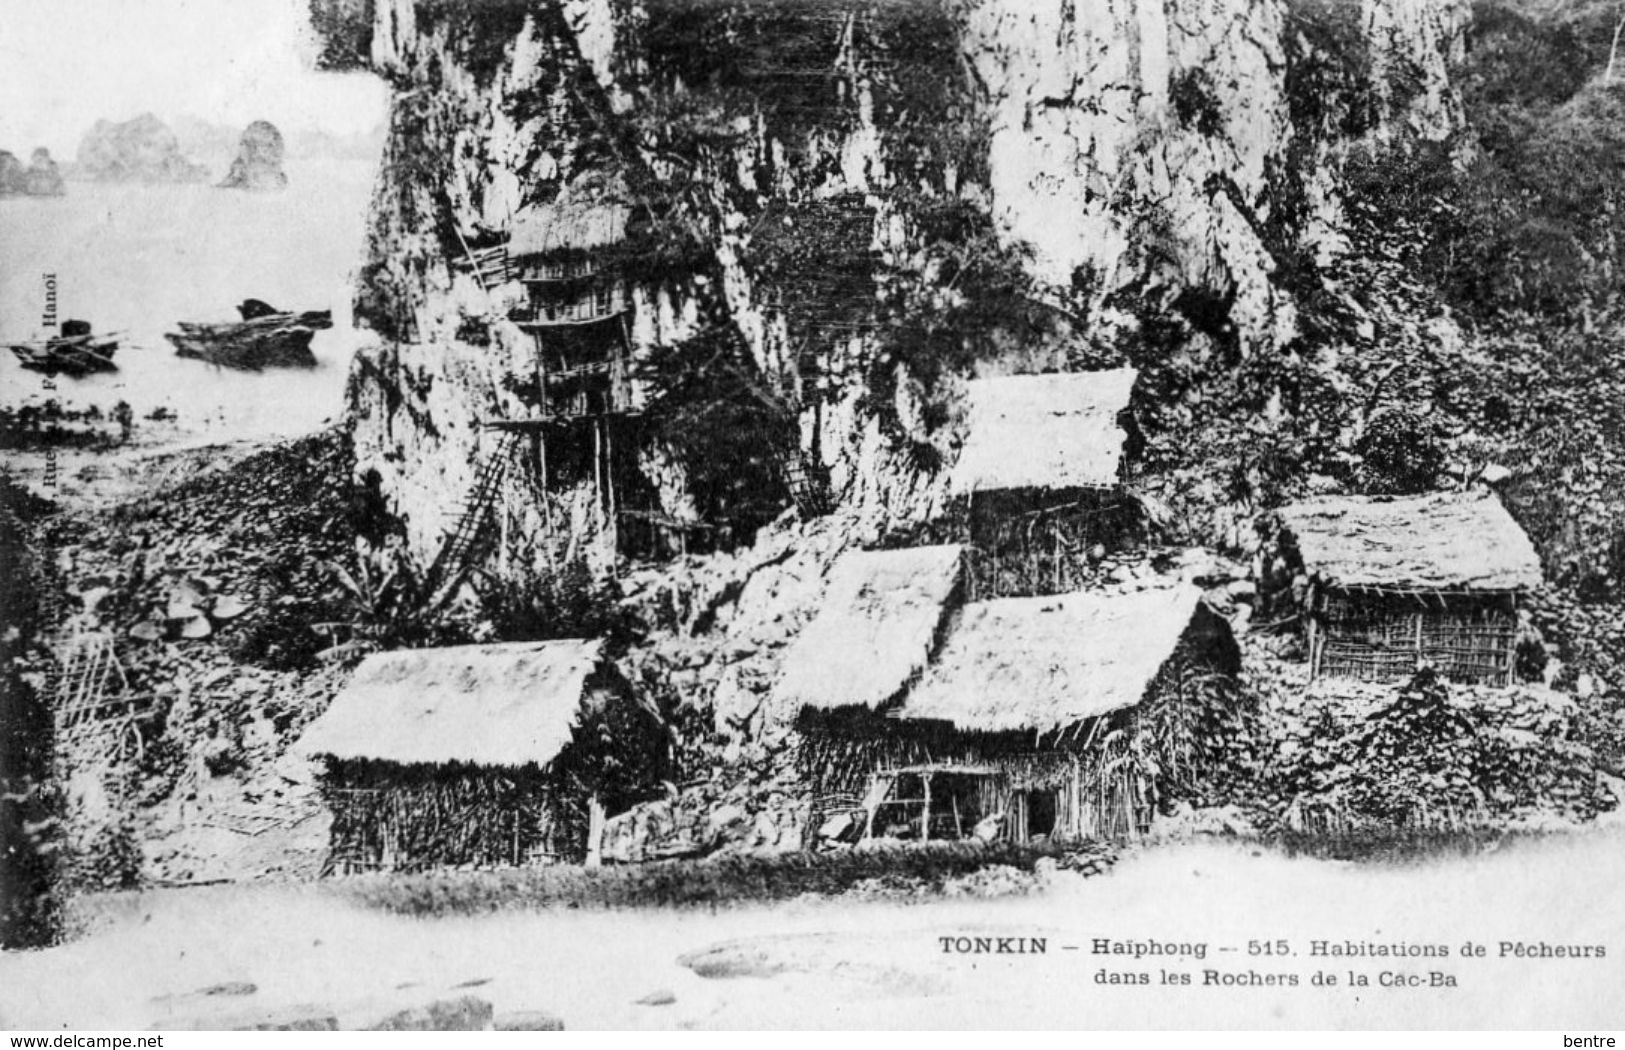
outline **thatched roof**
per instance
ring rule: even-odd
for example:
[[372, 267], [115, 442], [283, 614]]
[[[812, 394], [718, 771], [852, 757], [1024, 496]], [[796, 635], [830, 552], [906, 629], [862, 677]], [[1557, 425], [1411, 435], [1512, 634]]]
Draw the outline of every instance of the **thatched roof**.
[[1521, 590], [1541, 583], [1540, 561], [1528, 538], [1493, 493], [1437, 493], [1402, 497], [1325, 497], [1282, 508], [1278, 519], [1296, 543], [1307, 573], [1328, 585], [1340, 587], [1379, 587], [1413, 590]]
[[1081, 592], [1049, 597], [1009, 598], [966, 604], [953, 621], [940, 654], [894, 714], [897, 718], [948, 721], [961, 731], [996, 732], [1018, 730], [1050, 731], [1137, 704], [1192, 625], [1202, 598], [1197, 588], [1182, 584], [1174, 587], [1126, 593]]
[[526, 208], [514, 216], [508, 243], [509, 258], [550, 255], [568, 250], [592, 250], [619, 243], [625, 239], [631, 209], [626, 203], [579, 198]]
[[304, 754], [383, 760], [404, 764], [461, 762], [480, 765], [515, 766], [549, 763], [569, 741], [587, 680], [601, 661], [601, 642], [596, 640], [559, 640], [392, 651], [367, 657], [325, 713], [309, 726], [297, 746]]
[[1127, 405], [1137, 373], [1131, 367], [1105, 371], [1014, 376], [974, 380], [968, 384], [969, 407], [965, 442], [950, 479], [955, 492], [1025, 488], [1111, 487], [1118, 485], [1125, 434], [1116, 418]]
[[818, 615], [802, 632], [784, 660], [776, 688], [779, 699], [797, 709], [808, 707], [824, 709], [860, 704], [873, 707], [895, 696], [925, 665], [946, 615], [946, 605], [959, 579], [961, 546], [946, 545], [898, 550], [846, 553], [835, 563]]

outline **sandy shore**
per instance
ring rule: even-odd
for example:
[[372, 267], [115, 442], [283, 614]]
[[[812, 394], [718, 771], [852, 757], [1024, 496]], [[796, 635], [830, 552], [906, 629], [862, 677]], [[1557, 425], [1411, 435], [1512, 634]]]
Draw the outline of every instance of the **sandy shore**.
[[[715, 911], [553, 912], [414, 920], [359, 908], [323, 885], [216, 887], [112, 897], [93, 902], [105, 925], [77, 944], [0, 958], [0, 1028], [146, 1028], [212, 1009], [322, 1003], [343, 1018], [355, 1003], [475, 993], [503, 1010], [544, 1009], [561, 1016], [568, 1028], [1061, 1027], [1620, 1028], [1625, 1019], [1625, 882], [1617, 878], [1625, 841], [1617, 828], [1587, 834], [1524, 842], [1485, 856], [1379, 867], [1285, 857], [1232, 844], [1198, 843], [1144, 850], [1103, 878], [1061, 881], [1039, 895], [994, 901], [945, 900], [911, 906], [836, 900]], [[1446, 958], [1332, 958], [1311, 956], [1314, 940], [1439, 945]], [[942, 937], [1041, 937], [1045, 949], [1014, 954], [944, 954]], [[1094, 953], [1095, 939], [1201, 945], [1204, 957], [1130, 958]], [[1501, 955], [1501, 944], [1601, 945], [1604, 958], [1523, 958]], [[227, 982], [246, 982], [257, 990], [223, 1005], [175, 997]], [[1296, 975], [1298, 985], [1204, 985], [1207, 970], [1234, 975]], [[1384, 986], [1382, 974], [1405, 974], [1427, 982], [1435, 970], [1456, 981], [1447, 987]], [[1288, 939], [1289, 956], [1248, 956], [1249, 942]], [[1102, 974], [1144, 973], [1148, 985], [1102, 984]], [[1468, 939], [1486, 945], [1485, 958], [1460, 956]], [[1164, 971], [1190, 975], [1191, 986], [1162, 984]], [[1317, 970], [1339, 977], [1336, 988], [1310, 982]], [[702, 952], [706, 977], [680, 961]], [[1370, 986], [1348, 987], [1350, 972], [1367, 975]]]

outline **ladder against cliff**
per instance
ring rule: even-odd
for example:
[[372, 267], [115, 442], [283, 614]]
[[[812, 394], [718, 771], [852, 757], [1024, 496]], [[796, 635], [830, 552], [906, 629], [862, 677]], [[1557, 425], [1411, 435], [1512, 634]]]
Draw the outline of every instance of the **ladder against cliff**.
[[518, 443], [518, 434], [508, 433], [503, 435], [496, 448], [480, 465], [473, 485], [467, 497], [453, 507], [455, 518], [429, 571], [426, 593], [431, 599], [452, 589], [481, 551], [490, 534], [491, 512]]
[[798, 448], [783, 455], [780, 461], [781, 475], [800, 516], [805, 520], [827, 514], [832, 510], [827, 473], [823, 465], [815, 462], [804, 452]]

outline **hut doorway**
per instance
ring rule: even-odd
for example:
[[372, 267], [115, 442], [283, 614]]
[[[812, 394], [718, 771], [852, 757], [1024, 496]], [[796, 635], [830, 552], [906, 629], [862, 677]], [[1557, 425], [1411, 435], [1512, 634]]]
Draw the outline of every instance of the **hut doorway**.
[[1054, 790], [1030, 790], [1015, 793], [1012, 800], [1012, 839], [1019, 842], [1051, 839], [1057, 829], [1059, 806], [1058, 792]]

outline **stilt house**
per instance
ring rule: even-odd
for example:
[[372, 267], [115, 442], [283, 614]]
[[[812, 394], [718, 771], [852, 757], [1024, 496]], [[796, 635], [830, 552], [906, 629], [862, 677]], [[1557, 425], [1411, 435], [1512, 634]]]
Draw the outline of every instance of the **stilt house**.
[[1119, 545], [1134, 528], [1133, 507], [1123, 490], [1127, 433], [1122, 421], [1137, 373], [1130, 367], [1107, 371], [1010, 376], [970, 381], [965, 441], [950, 477], [950, 489], [965, 520], [962, 536], [969, 544], [967, 588], [971, 599], [1061, 593], [1075, 590], [1086, 583], [1085, 559], [1090, 547]]
[[[787, 658], [778, 689], [784, 701], [801, 704], [804, 773], [814, 785], [825, 833], [855, 838], [1061, 840], [1133, 836], [1147, 826], [1158, 801], [1193, 784], [1202, 774], [1202, 734], [1234, 703], [1239, 654], [1226, 622], [1207, 608], [1194, 588], [1179, 586], [1138, 592], [996, 599], [955, 607], [922, 588], [906, 610], [906, 638], [889, 639], [897, 610], [850, 600], [851, 590], [831, 591], [821, 613]], [[908, 656], [883, 665], [868, 654], [900, 651]]]
[[[526, 289], [526, 301], [508, 314], [511, 320], [533, 338], [533, 353], [505, 378], [505, 384], [532, 412], [528, 418], [497, 421], [487, 425], [529, 437], [531, 458], [543, 492], [590, 482], [596, 495], [599, 532], [609, 550], [624, 550], [623, 540], [635, 541], [653, 528], [670, 529], [682, 524], [666, 516], [627, 512], [628, 488], [637, 480], [638, 406], [631, 375], [631, 298], [623, 266], [638, 242], [633, 209], [623, 188], [612, 185], [568, 187], [555, 202], [526, 208], [514, 217], [506, 248], [508, 266]], [[622, 519], [635, 522], [630, 534], [623, 536]]]
[[333, 813], [328, 871], [416, 870], [449, 866], [487, 867], [592, 860], [603, 820], [642, 799], [666, 774], [667, 745], [654, 715], [638, 705], [628, 682], [604, 659], [598, 641], [564, 640], [383, 652], [366, 658], [326, 712], [308, 727], [297, 748], [322, 761], [321, 790]]
[[1455, 681], [1494, 685], [1507, 685], [1513, 674], [1519, 597], [1542, 582], [1539, 559], [1529, 540], [1495, 495], [1485, 492], [1392, 497], [1330, 497], [1298, 503], [1278, 511], [1279, 540], [1264, 577], [1279, 588], [1292, 581], [1291, 597], [1298, 607], [1312, 675], [1381, 680], [1410, 676], [1425, 662]]

